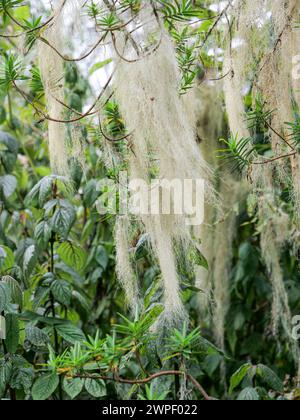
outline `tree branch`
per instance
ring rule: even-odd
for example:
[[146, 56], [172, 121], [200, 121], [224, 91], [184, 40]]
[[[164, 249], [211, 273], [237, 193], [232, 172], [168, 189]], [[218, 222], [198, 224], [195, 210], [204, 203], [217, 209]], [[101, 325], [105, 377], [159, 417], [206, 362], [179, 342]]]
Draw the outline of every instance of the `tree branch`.
[[100, 376], [86, 375], [70, 375], [71, 378], [92, 379], [99, 379], [105, 381], [111, 381], [116, 382], [121, 384], [138, 385], [145, 385], [154, 380], [161, 377], [168, 376], [185, 376], [189, 382], [191, 382], [194, 386], [199, 392], [205, 400], [210, 401], [215, 399], [207, 394], [207, 393], [197, 380], [191, 375], [182, 371], [170, 370], [168, 371], [162, 371], [149, 376], [143, 379], [128, 379], [117, 377]]

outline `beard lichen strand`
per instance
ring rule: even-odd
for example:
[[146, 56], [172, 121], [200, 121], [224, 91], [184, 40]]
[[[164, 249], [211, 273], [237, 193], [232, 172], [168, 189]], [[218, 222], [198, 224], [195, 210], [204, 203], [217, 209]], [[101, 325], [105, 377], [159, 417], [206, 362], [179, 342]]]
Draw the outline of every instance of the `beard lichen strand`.
[[[45, 93], [47, 111], [51, 118], [59, 120], [63, 119], [64, 111], [64, 107], [57, 101], [64, 101], [64, 61], [58, 56], [54, 50], [44, 43], [40, 41], [39, 46], [39, 62]], [[65, 176], [69, 174], [68, 161], [68, 155], [65, 142], [66, 134], [65, 124], [48, 120], [48, 138], [50, 161], [52, 171], [56, 174]], [[45, 30], [44, 34], [50, 44], [56, 48], [61, 48], [62, 40], [61, 32], [63, 25], [61, 18], [62, 6], [62, 1], [56, 2], [57, 7], [55, 17], [49, 27]]]
[[213, 297], [214, 301], [213, 320], [216, 339], [220, 347], [225, 351], [225, 323], [230, 304], [230, 282], [232, 269], [233, 249], [233, 242], [237, 232], [237, 215], [234, 210], [234, 206], [243, 199], [246, 194], [247, 188], [241, 188], [241, 182], [233, 180], [231, 174], [225, 173], [220, 187], [220, 191], [223, 201], [225, 210], [227, 214], [224, 220], [217, 222], [215, 229], [214, 240], [214, 256], [212, 264]]
[[235, 21], [234, 22], [232, 40], [230, 36], [229, 44], [225, 50], [223, 66], [223, 74], [227, 76], [224, 79], [223, 86], [225, 101], [225, 107], [228, 119], [228, 123], [231, 134], [238, 137], [238, 139], [247, 138], [250, 136], [246, 120], [243, 92], [247, 80], [245, 74], [245, 66], [246, 68], [249, 60], [245, 55], [244, 51], [248, 49], [247, 28], [248, 23], [244, 17], [245, 13], [249, 13], [248, 6], [248, 1], [240, 0], [235, 7], [233, 13]]
[[[215, 151], [219, 148], [218, 141], [223, 135], [224, 125], [225, 127], [221, 91], [216, 85], [211, 85], [206, 83], [198, 86], [193, 89], [193, 94], [195, 98], [192, 102], [194, 108], [188, 113], [196, 113], [197, 138], [200, 143], [199, 147], [206, 162], [208, 162], [214, 170], [218, 170], [219, 163]], [[210, 203], [206, 203], [205, 208], [205, 222], [201, 226], [194, 229], [194, 236], [200, 241], [200, 250], [208, 262], [209, 269], [204, 268], [199, 266], [195, 268], [196, 281], [196, 285], [201, 291], [198, 295], [198, 301], [199, 309], [202, 319], [208, 315], [209, 321], [211, 317], [211, 310], [213, 299], [213, 286], [212, 282], [213, 274], [213, 264], [215, 251], [214, 242], [216, 231], [213, 226], [216, 221], [217, 215], [217, 208]], [[190, 95], [187, 95], [187, 106], [191, 103], [188, 100]]]
[[139, 289], [137, 281], [137, 277], [133, 269], [130, 257], [130, 250], [129, 225], [130, 223], [127, 216], [118, 216], [116, 220], [115, 232], [116, 254], [116, 270], [118, 278], [125, 292], [126, 296], [126, 300], [128, 305], [134, 313], [136, 309], [138, 304]]
[[[155, 168], [159, 173], [158, 178], [167, 180], [209, 178], [210, 170], [199, 151], [195, 139], [196, 135], [191, 116], [186, 114], [184, 103], [178, 92], [180, 77], [174, 47], [167, 33], [163, 33], [160, 45], [156, 51], [139, 61], [131, 64], [123, 61], [118, 65], [114, 85], [116, 93], [116, 97], [122, 115], [129, 130], [133, 132], [132, 138], [133, 152], [129, 160], [130, 179], [139, 178], [144, 180], [150, 185], [151, 171]], [[175, 314], [179, 315], [184, 313], [180, 296], [180, 287], [174, 251], [174, 240], [182, 241], [186, 244], [190, 243], [190, 229], [185, 226], [185, 220], [183, 216], [154, 215], [141, 217], [146, 230], [150, 235], [152, 247], [159, 264], [162, 274], [165, 293], [165, 304], [167, 317], [172, 318]]]

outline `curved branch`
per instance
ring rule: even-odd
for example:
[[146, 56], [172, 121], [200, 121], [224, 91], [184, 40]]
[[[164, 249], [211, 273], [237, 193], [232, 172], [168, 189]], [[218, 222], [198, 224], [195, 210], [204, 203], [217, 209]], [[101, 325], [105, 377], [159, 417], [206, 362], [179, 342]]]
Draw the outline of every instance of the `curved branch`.
[[159, 48], [162, 42], [163, 35], [160, 32], [160, 39], [156, 46], [150, 51], [149, 51], [141, 57], [139, 57], [135, 59], [128, 59], [121, 54], [117, 47], [116, 43], [116, 39], [114, 34], [113, 33], [111, 34], [114, 48], [116, 53], [120, 59], [128, 63], [135, 63], [141, 61], [147, 57], [155, 53]]
[[100, 117], [99, 119], [99, 128], [102, 135], [106, 140], [113, 143], [117, 143], [128, 139], [132, 134], [133, 133], [130, 133], [118, 138], [112, 138], [110, 137], [105, 133], [101, 124]]
[[262, 165], [272, 163], [279, 160], [290, 157], [295, 157], [297, 154], [298, 153], [297, 150], [294, 150], [293, 152], [286, 154], [278, 156], [273, 158], [267, 159], [263, 161], [256, 161], [249, 163], [252, 165]]
[[172, 370], [168, 371], [162, 371], [149, 376], [143, 379], [136, 379], [134, 380], [122, 378], [116, 376], [112, 377], [104, 376], [80, 375], [69, 375], [73, 378], [90, 379], [99, 379], [105, 381], [111, 381], [116, 382], [121, 384], [140, 385], [144, 385], [160, 377], [169, 376], [183, 376], [187, 378], [187, 380], [191, 382], [194, 386], [200, 393], [205, 400], [210, 401], [215, 400], [213, 397], [209, 396], [201, 385], [193, 376], [188, 373], [181, 371]]
[[39, 40], [44, 43], [50, 48], [61, 58], [65, 61], [68, 62], [78, 62], [83, 60], [90, 56], [96, 49], [105, 38], [107, 34], [107, 33], [97, 40], [97, 41], [91, 48], [88, 52], [81, 56], [76, 58], [71, 58], [61, 53], [58, 49], [48, 42], [48, 40], [43, 37], [38, 37], [38, 41]]
[[102, 97], [103, 96], [111, 81], [115, 72], [115, 70], [114, 70], [96, 99], [86, 112], [75, 118], [66, 120], [64, 119], [60, 119], [54, 118], [50, 116], [43, 111], [39, 109], [23, 90], [17, 85], [15, 81], [13, 81], [13, 85], [15, 88], [26, 101], [27, 102], [35, 109], [35, 111], [45, 119], [53, 122], [60, 123], [66, 123], [66, 124], [80, 121], [82, 119], [95, 114], [93, 111], [96, 105]]
[[[35, 28], [30, 29], [18, 34], [11, 35], [5, 34], [0, 34], [0, 37], [7, 38], [17, 38], [34, 32], [42, 29], [46, 26], [53, 21], [53, 19], [57, 16], [57, 12], [55, 12], [47, 21], [41, 24]], [[5, 11], [6, 13], [15, 24], [23, 29], [27, 28], [23, 25], [16, 19], [6, 10]], [[60, 7], [60, 11], [65, 5], [67, 0], [64, 0], [61, 6]]]

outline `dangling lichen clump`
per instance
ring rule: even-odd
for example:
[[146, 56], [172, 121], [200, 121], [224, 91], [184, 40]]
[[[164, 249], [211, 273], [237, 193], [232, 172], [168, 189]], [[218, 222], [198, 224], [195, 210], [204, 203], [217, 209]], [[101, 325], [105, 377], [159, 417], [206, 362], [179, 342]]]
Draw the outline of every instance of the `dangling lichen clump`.
[[[258, 93], [263, 100], [268, 110], [274, 111], [268, 127], [268, 134], [271, 140], [271, 146], [275, 156], [289, 152], [288, 141], [282, 141], [288, 134], [286, 122], [294, 122], [293, 97], [292, 67], [293, 41], [294, 37], [292, 23], [299, 12], [299, 1], [293, 0], [286, 2], [283, 6], [281, 1], [258, 1], [259, 7], [253, 6], [253, 2], [245, 1], [239, 2], [236, 8], [236, 32], [228, 51], [224, 66], [229, 75], [224, 84], [226, 105], [231, 132], [239, 138], [251, 136], [246, 123], [244, 99], [248, 87], [252, 86], [254, 99]], [[263, 166], [259, 165], [252, 167], [252, 175], [254, 191], [258, 192], [257, 201], [261, 230], [261, 248], [273, 288], [273, 308], [272, 312], [274, 335], [278, 330], [279, 322], [283, 325], [285, 331], [290, 337], [291, 325], [291, 314], [288, 302], [288, 298], [280, 263], [282, 249], [292, 232], [282, 237], [282, 216], [287, 227], [292, 225], [277, 204], [277, 187], [278, 183], [287, 181], [290, 176], [295, 182], [289, 184], [297, 187], [300, 174], [297, 169], [294, 156], [292, 159], [279, 160], [271, 164]], [[297, 344], [291, 339], [295, 361], [299, 361], [299, 352]], [[251, 14], [250, 10], [265, 10], [264, 18]], [[297, 220], [297, 192], [294, 190], [295, 210], [294, 215]], [[247, 59], [243, 54], [247, 50]], [[256, 44], [261, 47], [258, 52]]]
[[[163, 31], [161, 41], [157, 50], [136, 62], [132, 63], [122, 60], [118, 66], [115, 83], [116, 95], [120, 110], [129, 130], [133, 130], [132, 139], [132, 151], [129, 161], [129, 171], [131, 179], [143, 179], [150, 187], [151, 173], [155, 167], [159, 174], [158, 179], [175, 180], [209, 178], [209, 169], [200, 153], [195, 141], [196, 135], [196, 120], [192, 125], [191, 116], [186, 113], [183, 99], [179, 96], [178, 89], [180, 80], [174, 47], [167, 33]], [[180, 297], [180, 287], [176, 264], [176, 258], [173, 247], [176, 241], [187, 244], [191, 242], [189, 228], [185, 225], [185, 216], [169, 215], [142, 215], [141, 219], [151, 239], [151, 245], [160, 267], [164, 284], [166, 313], [179, 314], [184, 313]], [[126, 283], [131, 284], [131, 276]]]
[[[64, 61], [55, 51], [44, 42], [40, 42], [39, 47], [39, 59], [41, 72], [41, 76], [43, 81], [48, 115], [52, 118], [48, 122], [48, 139], [50, 160], [52, 171], [57, 174], [64, 175], [68, 175], [68, 155], [65, 143], [66, 133], [65, 128], [65, 124], [57, 122], [64, 119], [64, 107], [60, 102], [64, 102]], [[54, 16], [50, 26], [46, 30], [44, 35], [48, 42], [55, 48], [61, 49], [62, 41], [62, 34], [63, 22], [61, 10], [65, 2], [58, 0]]]

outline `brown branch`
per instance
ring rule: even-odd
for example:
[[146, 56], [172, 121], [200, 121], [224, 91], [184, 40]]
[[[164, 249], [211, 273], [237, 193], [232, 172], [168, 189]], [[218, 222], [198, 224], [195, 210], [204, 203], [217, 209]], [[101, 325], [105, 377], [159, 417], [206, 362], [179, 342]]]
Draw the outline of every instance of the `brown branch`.
[[102, 135], [106, 140], [113, 143], [117, 143], [128, 139], [132, 134], [133, 133], [126, 134], [121, 137], [117, 138], [112, 138], [107, 135], [104, 131], [102, 126], [101, 123], [100, 118], [99, 120], [99, 128]]
[[116, 53], [120, 59], [128, 63], [134, 63], [138, 62], [155, 53], [159, 48], [161, 44], [162, 40], [162, 33], [159, 42], [155, 45], [151, 51], [149, 51], [141, 57], [141, 56], [135, 59], [128, 59], [121, 54], [117, 47], [115, 35], [112, 32], [112, 39], [114, 48]]
[[222, 11], [218, 16], [216, 19], [216, 20], [210, 29], [207, 33], [205, 37], [203, 42], [202, 43], [200, 48], [202, 49], [205, 45], [212, 33], [215, 29], [221, 20], [227, 12], [230, 7], [232, 6], [231, 1], [229, 1], [228, 4]]
[[83, 60], [91, 55], [105, 38], [107, 34], [106, 32], [102, 37], [97, 40], [97, 41], [91, 48], [88, 52], [81, 56], [76, 58], [72, 58], [64, 55], [58, 49], [48, 42], [48, 40], [43, 37], [38, 37], [38, 40], [42, 41], [44, 43], [56, 53], [61, 58], [65, 61], [68, 62], [78, 62]]
[[129, 379], [121, 378], [117, 376], [111, 377], [107, 376], [79, 375], [70, 375], [71, 378], [92, 379], [97, 379], [105, 381], [111, 381], [116, 382], [121, 384], [138, 385], [145, 385], [154, 380], [161, 377], [168, 376], [183, 376], [194, 385], [194, 386], [200, 393], [205, 400], [210, 401], [215, 400], [213, 397], [209, 396], [199, 382], [191, 375], [185, 372], [181, 371], [173, 370], [168, 371], [162, 371], [149, 376], [143, 379]]
[[97, 112], [93, 111], [93, 110], [102, 97], [109, 85], [112, 79], [115, 72], [115, 70], [114, 70], [103, 88], [94, 102], [86, 112], [75, 118], [66, 120], [64, 119], [60, 119], [54, 118], [50, 116], [43, 111], [39, 109], [23, 90], [17, 85], [15, 81], [13, 81], [13, 85], [15, 88], [26, 101], [27, 102], [35, 109], [35, 111], [45, 119], [53, 122], [60, 123], [72, 123], [80, 121], [82, 119], [95, 114]]
[[286, 144], [291, 150], [295, 151], [295, 148], [283, 137], [285, 136], [283, 136], [279, 133], [267, 122], [266, 123], [267, 127], [276, 135], [282, 140], [286, 143]]
[[[138, 45], [127, 29], [126, 25], [122, 30], [127, 38], [129, 39], [133, 47], [136, 52], [137, 56], [141, 55], [140, 54], [140, 50]], [[115, 13], [117, 12], [117, 8], [116, 8], [115, 4], [111, 4], [109, 0], [103, 0], [103, 1], [107, 8], [110, 12]]]
[[262, 165], [272, 163], [279, 160], [290, 157], [295, 157], [298, 152], [296, 151], [298, 150], [294, 150], [293, 152], [283, 155], [279, 156], [269, 159], [262, 161], [257, 161], [251, 162], [251, 165]]

